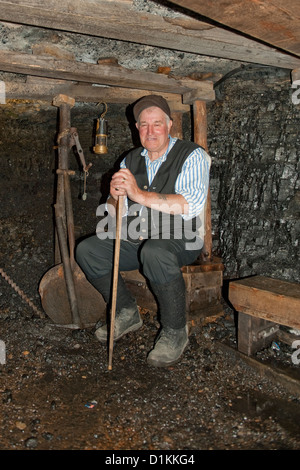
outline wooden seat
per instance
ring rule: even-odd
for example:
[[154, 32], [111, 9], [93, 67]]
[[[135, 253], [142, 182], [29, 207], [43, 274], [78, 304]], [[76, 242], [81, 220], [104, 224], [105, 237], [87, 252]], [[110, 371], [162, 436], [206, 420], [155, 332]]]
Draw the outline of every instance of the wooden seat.
[[[201, 318], [218, 315], [223, 313], [223, 308], [221, 303], [224, 266], [219, 258], [213, 258], [212, 261], [203, 262], [198, 260], [192, 265], [181, 267], [186, 286], [186, 310], [189, 322], [196, 324]], [[140, 306], [155, 312], [157, 311], [157, 304], [144, 276], [138, 270], [121, 273], [129, 289], [135, 297]]]
[[280, 325], [284, 325], [296, 329], [300, 329], [300, 284], [280, 280], [262, 276], [254, 276], [245, 279], [229, 282], [229, 299], [234, 308], [238, 313], [238, 350], [249, 356], [270, 344], [276, 335]]

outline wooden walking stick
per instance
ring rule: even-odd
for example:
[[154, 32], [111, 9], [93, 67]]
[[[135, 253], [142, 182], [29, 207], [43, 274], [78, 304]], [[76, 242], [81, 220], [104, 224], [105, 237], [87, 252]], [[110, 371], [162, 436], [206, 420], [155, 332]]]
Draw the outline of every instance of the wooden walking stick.
[[122, 224], [123, 202], [124, 198], [121, 196], [119, 196], [117, 204], [116, 225], [116, 234], [114, 254], [113, 276], [112, 299], [111, 315], [110, 324], [109, 351], [108, 370], [112, 370], [112, 361], [114, 338], [115, 315], [116, 313], [117, 291], [118, 284], [119, 266], [120, 248], [121, 232]]

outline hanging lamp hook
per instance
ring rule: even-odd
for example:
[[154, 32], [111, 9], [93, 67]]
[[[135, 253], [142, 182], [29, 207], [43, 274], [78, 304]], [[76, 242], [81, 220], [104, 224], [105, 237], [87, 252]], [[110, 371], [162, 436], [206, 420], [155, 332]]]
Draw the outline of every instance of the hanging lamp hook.
[[108, 107], [106, 103], [107, 102], [101, 102], [99, 103], [98, 104], [98, 105], [102, 105], [103, 103], [104, 107], [104, 110], [102, 114], [100, 116], [103, 120], [106, 113], [107, 113]]

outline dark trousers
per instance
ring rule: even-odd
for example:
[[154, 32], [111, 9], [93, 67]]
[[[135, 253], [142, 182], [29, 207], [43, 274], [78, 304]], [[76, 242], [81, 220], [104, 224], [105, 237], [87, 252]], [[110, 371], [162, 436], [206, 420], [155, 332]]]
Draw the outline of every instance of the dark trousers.
[[[149, 239], [139, 243], [134, 243], [123, 240], [121, 242], [119, 267], [120, 271], [127, 271], [140, 269], [144, 276], [151, 282], [162, 285], [168, 283], [181, 276], [181, 267], [192, 263], [198, 256], [201, 250], [186, 250], [185, 242], [182, 240], [171, 240]], [[95, 235], [83, 240], [78, 246], [76, 252], [76, 258], [78, 263], [86, 275], [87, 279], [92, 280], [98, 279], [112, 272], [114, 257], [114, 247], [115, 241], [109, 238], [102, 240]]]

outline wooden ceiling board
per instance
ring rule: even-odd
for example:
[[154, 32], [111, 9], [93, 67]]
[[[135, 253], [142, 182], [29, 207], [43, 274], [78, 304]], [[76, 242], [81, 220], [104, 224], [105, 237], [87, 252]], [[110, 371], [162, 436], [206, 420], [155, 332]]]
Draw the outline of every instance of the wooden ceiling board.
[[300, 2], [296, 0], [201, 0], [201, 2], [193, 0], [174, 0], [172, 3], [199, 14], [203, 17], [208, 18], [216, 22], [221, 26], [229, 27], [238, 32], [243, 33], [251, 37], [300, 57]]
[[[0, 0], [0, 21], [3, 21], [64, 31], [131, 42], [181, 51], [212, 57], [221, 58], [290, 69], [300, 67], [300, 58], [294, 57], [235, 33], [205, 22], [184, 16], [174, 18], [133, 10], [130, 2], [123, 1], [91, 0], [50, 0], [45, 3], [41, 0]], [[186, 4], [194, 8], [199, 3], [190, 1], [183, 2], [173, 2]], [[213, 5], [218, 2], [212, 1], [203, 3]]]

